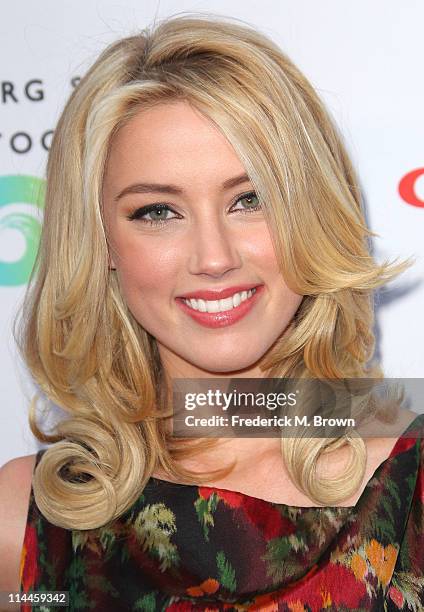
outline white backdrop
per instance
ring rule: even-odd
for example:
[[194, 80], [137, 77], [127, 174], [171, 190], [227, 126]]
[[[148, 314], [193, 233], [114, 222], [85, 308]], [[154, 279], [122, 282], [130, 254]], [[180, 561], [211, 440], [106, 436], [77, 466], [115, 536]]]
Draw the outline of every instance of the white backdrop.
[[[27, 426], [28, 403], [33, 390], [29, 378], [18, 362], [11, 333], [11, 322], [22, 299], [28, 274], [28, 261], [35, 252], [41, 213], [30, 197], [37, 179], [42, 179], [51, 135], [60, 112], [75, 83], [105, 46], [117, 38], [135, 33], [153, 21], [182, 11], [211, 12], [245, 20], [273, 38], [304, 72], [326, 103], [341, 129], [361, 179], [367, 205], [368, 224], [380, 236], [373, 241], [376, 259], [416, 256], [416, 265], [380, 293], [377, 317], [378, 353], [388, 377], [424, 378], [424, 327], [422, 323], [424, 299], [423, 273], [424, 183], [424, 125], [422, 119], [424, 104], [424, 82], [422, 78], [424, 2], [411, 0], [401, 3], [396, 0], [357, 0], [352, 2], [333, 0], [249, 0], [187, 1], [132, 0], [122, 1], [44, 0], [40, 2], [16, 0], [2, 5], [0, 24], [0, 340], [1, 403], [0, 422], [0, 465], [12, 457], [35, 452], [38, 446]], [[424, 403], [413, 407], [418, 412], [424, 412]]]

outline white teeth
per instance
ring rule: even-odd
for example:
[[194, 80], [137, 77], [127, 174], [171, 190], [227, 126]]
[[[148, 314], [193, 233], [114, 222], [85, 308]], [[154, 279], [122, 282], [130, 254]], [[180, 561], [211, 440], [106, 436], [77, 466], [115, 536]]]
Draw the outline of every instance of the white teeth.
[[207, 312], [210, 313], [214, 313], [220, 311], [220, 306], [219, 301], [206, 301]]
[[241, 298], [240, 294], [236, 293], [233, 297], [232, 299], [233, 301], [233, 306], [236, 307], [241, 304]]
[[201, 312], [213, 313], [227, 311], [237, 307], [244, 301], [252, 296], [256, 292], [256, 288], [253, 289], [234, 294], [234, 295], [225, 299], [211, 301], [200, 299], [184, 299], [184, 302], [190, 307]]
[[201, 312], [206, 312], [207, 310], [206, 303], [203, 299], [199, 299], [198, 301], [197, 299], [198, 305], [198, 310]]
[[233, 308], [233, 298], [231, 297], [228, 298], [219, 300], [220, 310], [229, 310]]

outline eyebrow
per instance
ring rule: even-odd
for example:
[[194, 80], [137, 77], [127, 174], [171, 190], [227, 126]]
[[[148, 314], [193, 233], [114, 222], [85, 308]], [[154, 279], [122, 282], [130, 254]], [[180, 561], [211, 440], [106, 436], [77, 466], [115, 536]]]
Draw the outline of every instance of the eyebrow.
[[[184, 190], [176, 185], [156, 183], [136, 183], [126, 187], [115, 196], [114, 201], [116, 202], [126, 195], [138, 193], [164, 193], [174, 195], [184, 195]], [[238, 176], [230, 178], [223, 182], [221, 188], [224, 191], [246, 182], [250, 181], [249, 176], [245, 173]]]

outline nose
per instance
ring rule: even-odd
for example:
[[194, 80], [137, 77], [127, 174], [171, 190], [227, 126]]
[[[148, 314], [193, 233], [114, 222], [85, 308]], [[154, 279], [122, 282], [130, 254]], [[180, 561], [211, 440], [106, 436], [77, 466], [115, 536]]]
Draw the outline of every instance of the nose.
[[242, 260], [239, 250], [239, 242], [234, 231], [220, 219], [211, 219], [210, 217], [198, 223], [192, 229], [190, 242], [191, 242], [189, 261], [189, 273], [196, 275], [205, 275], [218, 278], [231, 270], [241, 268]]

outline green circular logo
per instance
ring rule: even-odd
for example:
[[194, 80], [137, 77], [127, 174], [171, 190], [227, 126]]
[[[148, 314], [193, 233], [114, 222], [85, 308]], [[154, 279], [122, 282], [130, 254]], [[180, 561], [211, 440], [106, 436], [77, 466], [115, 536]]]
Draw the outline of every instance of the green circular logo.
[[[31, 214], [29, 206], [34, 208], [34, 213], [40, 212], [44, 208], [45, 186], [45, 181], [37, 177], [22, 175], [0, 176], [0, 244], [5, 245], [5, 236], [16, 238], [15, 242], [22, 242], [21, 253], [16, 257], [7, 257], [3, 248], [0, 252], [0, 286], [16, 286], [24, 284], [28, 281], [33, 268], [38, 246], [41, 230], [41, 219]], [[25, 211], [19, 211], [20, 207], [24, 207]]]

